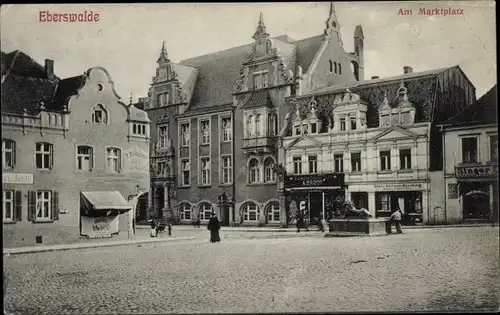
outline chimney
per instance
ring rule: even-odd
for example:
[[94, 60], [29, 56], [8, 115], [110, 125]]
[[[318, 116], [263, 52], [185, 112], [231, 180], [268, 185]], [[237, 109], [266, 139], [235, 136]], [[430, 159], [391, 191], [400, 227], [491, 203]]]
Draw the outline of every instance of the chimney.
[[379, 79], [379, 76], [372, 76], [371, 79]]
[[49, 59], [45, 59], [45, 72], [46, 78], [51, 80], [55, 78], [54, 73], [54, 61]]
[[410, 73], [414, 72], [413, 71], [412, 67], [408, 66], [404, 66], [404, 74]]

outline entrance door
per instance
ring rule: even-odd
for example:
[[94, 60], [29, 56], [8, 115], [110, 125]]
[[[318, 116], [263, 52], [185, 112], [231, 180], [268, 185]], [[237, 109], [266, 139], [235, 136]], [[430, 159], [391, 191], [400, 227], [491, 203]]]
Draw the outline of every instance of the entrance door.
[[221, 213], [221, 224], [224, 226], [229, 226], [229, 206], [225, 205], [227, 206], [222, 206]]
[[309, 211], [310, 219], [310, 223], [311, 225], [315, 225], [321, 222], [322, 216], [322, 194], [319, 192], [311, 192], [310, 195], [310, 207]]
[[164, 199], [164, 188], [163, 186], [159, 186], [156, 188], [156, 192], [155, 197], [156, 197], [155, 208], [156, 212], [154, 216], [159, 218], [163, 217], [163, 211], [161, 211], [165, 208]]
[[463, 219], [484, 219], [489, 220], [491, 208], [490, 209], [490, 204], [489, 183], [467, 183], [463, 185]]

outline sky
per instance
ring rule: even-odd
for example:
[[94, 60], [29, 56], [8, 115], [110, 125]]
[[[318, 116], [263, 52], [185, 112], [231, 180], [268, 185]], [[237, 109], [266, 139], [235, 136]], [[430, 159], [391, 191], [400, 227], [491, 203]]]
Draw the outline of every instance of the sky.
[[[329, 11], [329, 2], [285, 2], [261, 3], [213, 3], [127, 4], [71, 4], [1, 5], [1, 50], [7, 53], [19, 49], [43, 65], [45, 59], [53, 59], [56, 76], [63, 78], [79, 75], [94, 66], [101, 66], [107, 69], [122, 100], [128, 103], [131, 93], [135, 102], [138, 97], [146, 96], [157, 66], [156, 62], [164, 40], [170, 58], [173, 62], [250, 43], [256, 28], [260, 12], [262, 12], [268, 33], [272, 36], [287, 34], [296, 40], [322, 34]], [[475, 86], [478, 99], [496, 83], [496, 34], [495, 5], [494, 1], [397, 2], [334, 2], [345, 50], [352, 52], [355, 25], [362, 25], [364, 34], [365, 60], [365, 80], [374, 76], [387, 77], [401, 74], [404, 66], [411, 66], [414, 72], [450, 66], [459, 65]], [[92, 11], [99, 14], [99, 22], [63, 23], [40, 22], [40, 11], [48, 11], [52, 13], [80, 13]], [[418, 15], [421, 8], [427, 9], [442, 8], [462, 10], [463, 15], [433, 16]], [[399, 15], [400, 10], [412, 10], [412, 15]]]

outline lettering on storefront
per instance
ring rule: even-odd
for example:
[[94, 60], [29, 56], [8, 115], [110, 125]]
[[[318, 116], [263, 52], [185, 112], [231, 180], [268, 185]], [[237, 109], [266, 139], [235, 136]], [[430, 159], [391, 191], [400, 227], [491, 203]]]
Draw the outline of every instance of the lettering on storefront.
[[82, 233], [81, 234], [90, 238], [97, 238], [110, 237], [119, 231], [119, 221], [118, 216], [97, 217], [81, 216]]
[[455, 174], [457, 178], [468, 178], [489, 177], [497, 177], [498, 175], [498, 167], [493, 165], [489, 166], [485, 165], [487, 166], [465, 166], [455, 167]]
[[2, 175], [2, 183], [5, 184], [32, 184], [34, 183], [34, 179], [33, 174], [25, 173], [5, 173], [3, 174]]
[[300, 187], [336, 187], [344, 185], [344, 173], [336, 173], [334, 174], [330, 174], [308, 175], [294, 175], [286, 176], [284, 180], [284, 184], [285, 188]]
[[141, 149], [137, 147], [129, 150], [125, 151], [124, 155], [125, 163], [125, 167], [126, 171], [131, 172], [149, 172], [149, 155], [146, 151]]
[[109, 230], [109, 224], [106, 218], [95, 218], [93, 226], [92, 225], [93, 231], [100, 231]]
[[374, 187], [376, 191], [406, 191], [417, 190], [421, 190], [424, 188], [423, 184], [419, 183], [410, 183], [406, 184], [375, 184]]

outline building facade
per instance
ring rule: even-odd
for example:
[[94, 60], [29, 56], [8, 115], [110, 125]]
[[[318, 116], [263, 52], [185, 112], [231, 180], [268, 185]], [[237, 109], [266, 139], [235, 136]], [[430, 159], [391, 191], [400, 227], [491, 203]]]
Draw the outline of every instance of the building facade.
[[437, 184], [442, 184], [443, 203], [433, 211], [433, 220], [437, 222], [444, 222], [450, 224], [475, 220], [493, 221], [498, 223], [498, 133], [497, 110], [497, 90], [496, 85], [469, 108], [461, 112], [441, 125], [443, 138], [444, 163], [445, 167]]
[[[278, 163], [278, 142], [280, 130], [288, 109], [286, 105], [286, 97], [303, 94], [316, 88], [362, 80], [364, 75], [363, 54], [363, 34], [361, 26], [357, 26], [354, 33], [354, 53], [345, 52], [340, 34], [340, 27], [333, 5], [331, 5], [323, 34], [301, 40], [295, 40], [286, 35], [270, 37], [261, 14], [252, 44], [238, 47], [174, 63], [169, 60], [164, 44], [158, 63], [158, 68], [147, 98], [141, 99], [137, 106], [145, 109], [152, 120], [152, 131], [151, 166], [153, 177], [151, 186], [150, 215], [155, 216], [171, 215], [174, 221], [189, 223], [194, 216], [199, 216], [202, 222], [208, 221], [211, 212], [215, 211], [225, 225], [283, 225], [287, 223], [277, 193], [277, 175], [273, 167]], [[170, 143], [164, 151], [159, 150], [163, 143]]]
[[[149, 120], [145, 112], [122, 102], [114, 89], [113, 81], [105, 69], [98, 67], [91, 68], [82, 75], [61, 80], [55, 76], [53, 61], [47, 60], [44, 68], [22, 52], [16, 51], [9, 54], [2, 53], [2, 138], [4, 247], [24, 246], [40, 243], [48, 244], [73, 242], [82, 237], [82, 207], [81, 193], [92, 192], [117, 192], [121, 202], [127, 197], [149, 187]], [[130, 212], [117, 215], [115, 221], [119, 228], [119, 237], [129, 233]]]

